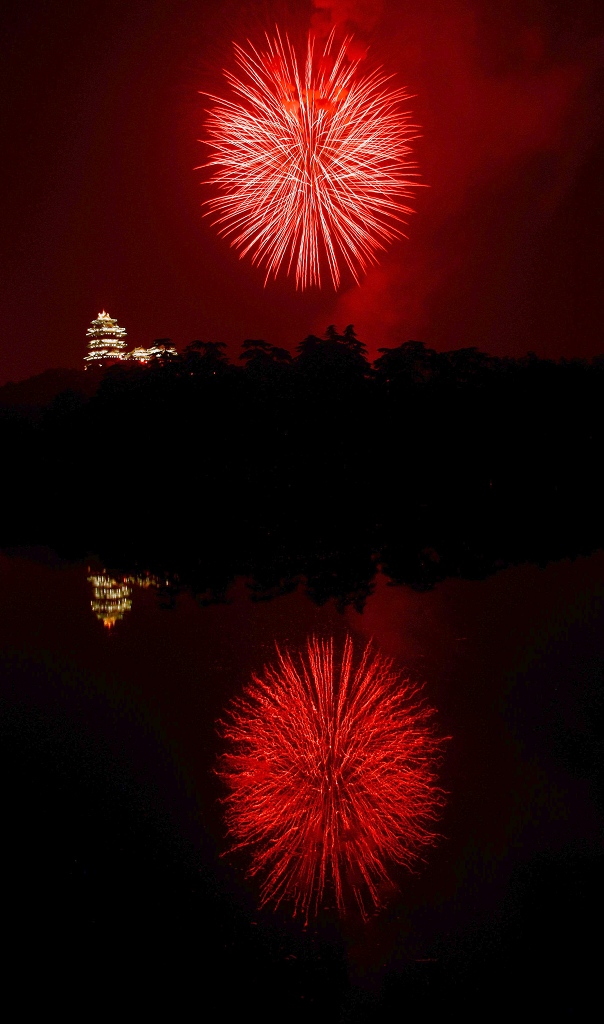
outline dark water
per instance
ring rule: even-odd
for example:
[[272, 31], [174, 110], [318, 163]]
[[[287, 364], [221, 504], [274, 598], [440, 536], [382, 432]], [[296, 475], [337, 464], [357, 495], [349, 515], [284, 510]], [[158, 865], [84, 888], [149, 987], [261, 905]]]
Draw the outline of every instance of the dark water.
[[[92, 611], [90, 575], [103, 567], [61, 563], [47, 551], [13, 553], [0, 558], [0, 681], [2, 736], [4, 930], [10, 945], [6, 977], [16, 981], [22, 1004], [60, 1005], [65, 1015], [88, 1019], [93, 1008], [230, 1019], [262, 1013], [264, 1019], [381, 1020], [430, 1009], [455, 1010], [486, 1020], [501, 1006], [581, 1017], [583, 1003], [598, 990], [599, 881], [602, 873], [602, 764], [604, 637], [604, 553], [548, 565], [510, 568], [484, 581], [448, 580], [425, 594], [379, 581], [363, 612], [313, 604], [302, 592], [255, 603], [242, 580], [224, 604], [201, 606], [185, 593], [171, 604], [155, 587], [129, 583], [131, 606], [109, 630]], [[221, 744], [215, 726], [230, 698], [273, 656], [275, 642], [298, 649], [310, 634], [364, 642], [368, 638], [425, 686], [443, 734], [451, 735], [441, 775], [449, 799], [440, 828], [444, 837], [416, 876], [398, 875], [400, 893], [369, 922], [340, 921], [329, 908], [307, 929], [287, 906], [257, 911], [258, 882], [245, 878], [245, 857], [226, 856], [220, 784], [213, 771]]]

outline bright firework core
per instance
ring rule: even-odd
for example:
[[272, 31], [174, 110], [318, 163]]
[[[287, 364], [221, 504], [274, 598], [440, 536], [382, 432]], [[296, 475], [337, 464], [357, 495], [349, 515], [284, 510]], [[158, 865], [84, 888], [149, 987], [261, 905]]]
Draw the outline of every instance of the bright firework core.
[[296, 287], [321, 286], [322, 268], [326, 261], [334, 287], [339, 288], [341, 261], [348, 267], [356, 282], [391, 241], [404, 234], [400, 227], [411, 210], [400, 200], [412, 194], [415, 164], [408, 161], [409, 141], [417, 135], [401, 105], [407, 97], [405, 89], [390, 89], [388, 76], [378, 69], [359, 72], [360, 60], [348, 60], [349, 39], [338, 47], [331, 36], [324, 46], [310, 37], [305, 58], [300, 60], [288, 38], [277, 33], [274, 39], [267, 37], [266, 51], [234, 45], [242, 77], [224, 72], [236, 98], [231, 101], [212, 96], [216, 103], [208, 115], [206, 140], [212, 149], [207, 166], [216, 168], [211, 178], [221, 194], [206, 201], [209, 213], [216, 215], [213, 221], [243, 256], [249, 253], [253, 263], [266, 269], [265, 283], [284, 266], [289, 274], [295, 266]]
[[392, 662], [367, 648], [355, 667], [352, 642], [347, 638], [340, 661], [334, 659], [333, 642], [312, 641], [297, 659], [277, 649], [278, 661], [248, 685], [242, 698], [233, 703], [223, 731], [230, 748], [222, 755], [219, 774], [228, 787], [226, 818], [234, 849], [249, 847], [252, 857], [250, 873], [262, 877], [261, 904], [288, 899], [307, 918], [323, 904], [333, 902], [342, 914], [353, 901], [364, 916], [381, 906], [394, 886], [389, 873], [393, 863], [412, 869], [425, 849], [438, 838], [432, 828], [445, 801], [435, 778], [443, 744], [432, 728], [433, 710], [424, 703], [419, 690], [393, 669]]

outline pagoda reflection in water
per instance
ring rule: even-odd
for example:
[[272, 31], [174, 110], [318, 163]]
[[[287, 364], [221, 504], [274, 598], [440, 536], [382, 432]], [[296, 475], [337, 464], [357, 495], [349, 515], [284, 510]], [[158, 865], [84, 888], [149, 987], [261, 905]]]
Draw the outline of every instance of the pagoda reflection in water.
[[111, 629], [132, 607], [132, 595], [134, 586], [145, 588], [159, 585], [159, 581], [151, 575], [113, 577], [104, 569], [98, 572], [89, 574], [87, 578], [92, 587], [91, 610], [107, 629]]

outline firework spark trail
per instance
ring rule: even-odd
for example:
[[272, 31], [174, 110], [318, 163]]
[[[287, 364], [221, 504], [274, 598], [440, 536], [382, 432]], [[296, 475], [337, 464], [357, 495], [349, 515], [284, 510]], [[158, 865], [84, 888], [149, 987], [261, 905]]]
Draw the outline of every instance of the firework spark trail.
[[265, 282], [285, 264], [288, 275], [295, 264], [296, 287], [321, 286], [321, 264], [325, 258], [335, 289], [340, 283], [339, 258], [343, 259], [357, 283], [388, 242], [403, 236], [404, 216], [413, 211], [399, 200], [412, 194], [415, 164], [408, 161], [409, 144], [416, 131], [400, 104], [408, 98], [404, 88], [390, 89], [388, 76], [379, 69], [359, 74], [360, 60], [347, 60], [348, 39], [337, 49], [332, 34], [318, 55], [316, 39], [309, 38], [305, 61], [299, 60], [287, 36], [284, 41], [278, 31], [262, 53], [249, 43], [249, 52], [235, 43], [235, 56], [244, 76], [224, 73], [237, 99], [233, 101], [211, 96], [216, 103], [208, 115], [206, 143], [211, 147], [210, 160], [202, 166], [216, 168], [210, 180], [218, 187], [219, 194], [205, 203], [219, 230], [245, 256], [249, 251], [253, 263], [267, 268]]
[[227, 785], [226, 818], [234, 849], [249, 847], [252, 855], [250, 875], [261, 875], [261, 905], [290, 898], [306, 918], [331, 896], [342, 914], [352, 896], [365, 918], [371, 907], [380, 908], [384, 891], [393, 887], [388, 866], [393, 863], [412, 869], [426, 846], [433, 844], [437, 836], [431, 829], [445, 801], [435, 776], [444, 742], [432, 731], [432, 709], [425, 705], [419, 690], [393, 670], [392, 662], [366, 648], [355, 669], [352, 642], [347, 638], [339, 666], [334, 663], [333, 643], [312, 639], [296, 662], [288, 652], [278, 651], [277, 665], [266, 667], [262, 678], [254, 676], [241, 698], [233, 703], [223, 731], [230, 748], [222, 756], [218, 773]]

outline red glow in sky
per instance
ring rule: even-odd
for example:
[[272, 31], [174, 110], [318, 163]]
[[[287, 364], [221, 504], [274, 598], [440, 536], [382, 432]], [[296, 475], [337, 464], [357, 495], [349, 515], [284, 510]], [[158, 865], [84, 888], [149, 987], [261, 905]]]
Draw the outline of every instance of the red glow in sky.
[[295, 273], [296, 287], [321, 286], [321, 264], [326, 263], [334, 288], [339, 288], [343, 263], [357, 283], [390, 242], [403, 234], [402, 226], [411, 210], [399, 200], [410, 196], [416, 175], [408, 157], [414, 130], [401, 107], [406, 91], [390, 87], [386, 73], [378, 69], [360, 72], [361, 59], [351, 59], [351, 39], [336, 45], [332, 34], [323, 45], [310, 35], [305, 53], [300, 59], [289, 39], [278, 33], [268, 38], [262, 48], [234, 46], [240, 77], [225, 72], [235, 100], [218, 99], [207, 120], [208, 142], [212, 148], [208, 166], [216, 168], [211, 179], [221, 193], [206, 203], [222, 236], [232, 239], [231, 244], [266, 270], [265, 282], [282, 268]]
[[435, 736], [432, 724], [433, 710], [424, 703], [419, 690], [394, 670], [392, 662], [367, 648], [355, 665], [351, 640], [347, 638], [341, 657], [334, 656], [333, 642], [311, 640], [298, 656], [278, 650], [278, 661], [248, 685], [242, 698], [233, 703], [223, 732], [228, 744], [218, 772], [230, 790], [226, 800], [226, 818], [234, 849], [249, 848], [252, 859], [250, 873], [261, 877], [261, 905], [289, 900], [306, 919], [322, 905], [334, 902], [341, 914], [354, 902], [364, 916], [384, 903], [386, 894], [393, 889], [391, 870], [396, 863], [410, 870], [436, 838], [433, 828], [445, 798], [437, 785], [436, 772], [443, 741]]
[[[604, 7], [600, 0], [350, 0], [268, 0], [260, 5], [247, 0], [195, 3], [188, 0], [108, 0], [81, 5], [9, 0], [0, 9], [0, 27], [6, 40], [0, 72], [2, 137], [11, 140], [2, 160], [3, 231], [0, 294], [5, 329], [0, 356], [0, 383], [55, 366], [82, 366], [86, 328], [99, 309], [106, 308], [125, 325], [132, 348], [169, 336], [180, 349], [195, 339], [227, 342], [236, 358], [244, 338], [258, 338], [293, 349], [308, 333], [322, 333], [329, 323], [353, 324], [374, 358], [379, 347], [416, 339], [439, 350], [474, 344], [497, 355], [590, 356], [600, 351], [604, 309], [601, 182], [604, 172], [601, 78], [604, 50]], [[423, 137], [413, 144], [425, 184], [406, 238], [394, 241], [357, 286], [347, 272], [337, 296], [329, 287], [296, 292], [285, 274], [263, 286], [264, 275], [224, 242], [200, 209], [199, 165], [208, 155], [198, 141], [207, 101], [198, 90], [218, 94], [224, 88], [222, 67], [233, 69], [232, 39], [249, 40], [256, 46], [280, 24], [299, 49], [311, 28], [322, 42], [334, 27], [338, 41], [350, 34], [413, 95], [411, 106]]]

